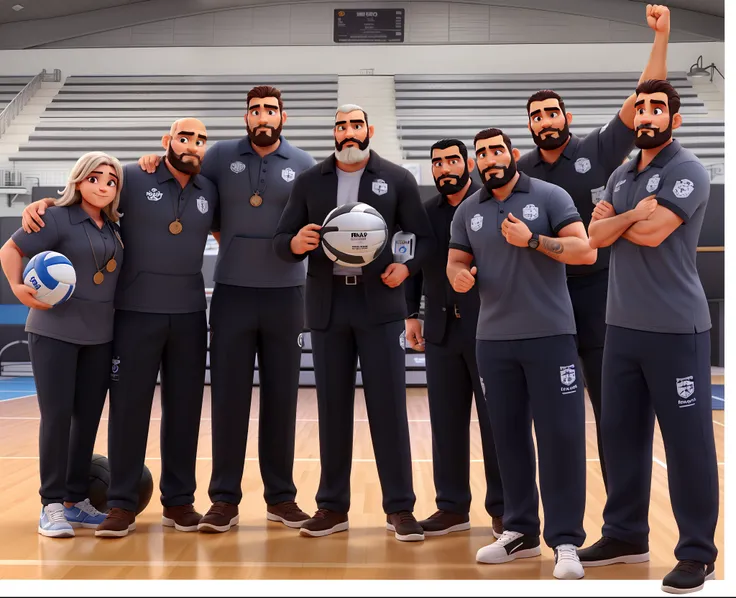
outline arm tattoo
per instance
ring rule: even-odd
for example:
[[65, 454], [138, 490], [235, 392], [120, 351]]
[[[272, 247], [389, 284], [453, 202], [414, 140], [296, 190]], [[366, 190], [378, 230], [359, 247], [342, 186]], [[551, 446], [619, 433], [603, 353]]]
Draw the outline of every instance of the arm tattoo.
[[562, 254], [564, 250], [563, 244], [557, 240], [552, 238], [545, 237], [541, 239], [541, 245], [545, 253], [548, 253], [556, 255]]

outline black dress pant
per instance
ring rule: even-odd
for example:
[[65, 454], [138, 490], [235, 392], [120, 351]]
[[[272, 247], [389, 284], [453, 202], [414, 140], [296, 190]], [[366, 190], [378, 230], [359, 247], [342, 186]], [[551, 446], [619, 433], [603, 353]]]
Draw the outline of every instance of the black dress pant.
[[138, 489], [144, 465], [152, 405], [159, 368], [161, 376], [161, 403], [162, 413], [160, 442], [162, 463], [160, 486], [162, 504], [167, 507], [194, 504], [196, 459], [205, 377], [207, 330], [205, 311], [182, 314], [162, 314], [117, 310], [115, 316], [110, 401], [109, 440], [110, 487], [108, 493], [108, 505], [135, 512], [138, 502]]
[[475, 340], [466, 338], [461, 328], [460, 319], [449, 315], [444, 339], [441, 344], [425, 343], [427, 387], [432, 434], [433, 469], [437, 508], [443, 510], [460, 514], [469, 514], [471, 499], [470, 480], [470, 419], [474, 395], [480, 430], [486, 481], [485, 509], [493, 517], [503, 516], [503, 490], [489, 414], [480, 383], [476, 361]]
[[40, 412], [39, 445], [41, 486], [40, 491], [42, 504], [46, 505], [65, 501], [76, 503], [88, 497], [89, 477], [92, 454], [101, 416], [109, 385], [109, 370], [112, 351], [112, 343], [93, 345], [80, 345], [30, 333], [28, 337], [29, 351], [35, 382]]
[[333, 291], [331, 319], [327, 330], [315, 330], [311, 332], [318, 403], [321, 476], [316, 499], [318, 507], [344, 513], [350, 509], [350, 480], [352, 460], [354, 420], [354, 399], [357, 362], [359, 357], [372, 442], [383, 496], [383, 510], [388, 514], [403, 511], [413, 511], [415, 500], [412, 484], [412, 467], [406, 405], [406, 375], [405, 352], [401, 342], [404, 320], [375, 325], [366, 322], [365, 314], [369, 311], [362, 283], [351, 286], [336, 282]]
[[304, 287], [266, 288], [239, 287], [217, 283], [214, 290], [210, 309], [213, 467], [209, 490], [210, 500], [239, 504], [242, 498], [242, 485], [256, 355], [258, 360], [260, 406], [258, 444], [260, 470], [264, 485], [264, 500], [270, 505], [294, 500], [297, 492], [293, 479], [293, 471], [296, 419], [301, 353], [299, 337], [304, 328]]
[[609, 484], [608, 497], [603, 514], [603, 534], [623, 541], [642, 543], [648, 541], [648, 524], [653, 456], [653, 431], [655, 414], [659, 424], [665, 449], [670, 497], [680, 536], [675, 551], [677, 560], [693, 560], [708, 564], [715, 561], [717, 554], [714, 538], [719, 506], [719, 485], [712, 416], [710, 349], [710, 333], [688, 334], [663, 334], [608, 326], [603, 368], [603, 440], [608, 466]]

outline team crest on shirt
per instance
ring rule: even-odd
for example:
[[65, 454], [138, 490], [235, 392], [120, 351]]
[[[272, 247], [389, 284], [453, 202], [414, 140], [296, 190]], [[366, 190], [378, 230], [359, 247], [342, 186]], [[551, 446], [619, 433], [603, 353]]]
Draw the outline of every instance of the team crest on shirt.
[[293, 181], [296, 175], [295, 171], [292, 168], [288, 167], [284, 169], [283, 169], [281, 174], [284, 181], [289, 182]]
[[601, 186], [591, 190], [591, 199], [593, 204], [596, 205], [604, 199], [605, 193], [605, 186]]
[[676, 378], [676, 382], [677, 392], [680, 397], [684, 399], [687, 399], [693, 395], [695, 389], [694, 380], [694, 376], [689, 376], [684, 378]]
[[583, 174], [588, 172], [591, 168], [591, 163], [589, 159], [584, 157], [581, 157], [576, 160], [575, 164], [575, 168], [577, 172]]
[[688, 179], [683, 179], [677, 181], [673, 189], [673, 192], [676, 197], [681, 199], [686, 198], [691, 194], [694, 189], [694, 183]]
[[197, 198], [197, 207], [201, 214], [206, 214], [208, 210], [208, 201], [202, 196], [201, 196]]
[[372, 190], [374, 194], [381, 196], [387, 193], [388, 189], [387, 183], [382, 179], [378, 179], [372, 182]]
[[532, 204], [527, 204], [523, 209], [522, 214], [524, 219], [531, 221], [535, 220], [539, 217], [539, 212], [538, 207]]
[[476, 214], [476, 215], [472, 217], [470, 222], [471, 228], [472, 230], [477, 232], [477, 231], [481, 229], [483, 224], [483, 218], [480, 214]]
[[648, 181], [646, 187], [647, 192], [651, 193], [655, 191], [659, 186], [660, 178], [659, 174], [654, 174]]
[[246, 168], [246, 166], [243, 162], [239, 161], [236, 161], [231, 163], [230, 168], [231, 171], [236, 174], [242, 173]]
[[626, 179], [624, 179], [619, 181], [615, 184], [614, 193], [618, 192], [622, 186], [626, 183]]
[[156, 188], [153, 188], [146, 193], [148, 201], [154, 201], [154, 202], [158, 201], [163, 197], [163, 193]]

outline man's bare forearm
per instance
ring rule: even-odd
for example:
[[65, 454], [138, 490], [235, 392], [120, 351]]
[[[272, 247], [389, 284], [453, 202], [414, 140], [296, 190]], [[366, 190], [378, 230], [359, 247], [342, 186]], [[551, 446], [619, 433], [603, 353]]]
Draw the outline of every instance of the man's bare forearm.
[[636, 222], [633, 211], [629, 211], [622, 214], [608, 218], [592, 221], [589, 226], [588, 231], [590, 242], [590, 246], [594, 248], [606, 247], [612, 245], [630, 226]]
[[591, 264], [595, 262], [597, 255], [597, 250], [591, 247], [586, 239], [573, 236], [556, 238], [544, 236], [540, 236], [540, 240], [537, 250], [547, 256], [559, 262], [572, 265]]

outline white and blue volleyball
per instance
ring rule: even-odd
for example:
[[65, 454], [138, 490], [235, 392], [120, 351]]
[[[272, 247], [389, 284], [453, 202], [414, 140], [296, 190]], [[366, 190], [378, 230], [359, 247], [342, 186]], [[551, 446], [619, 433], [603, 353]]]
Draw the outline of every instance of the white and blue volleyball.
[[38, 291], [35, 298], [52, 306], [58, 305], [67, 301], [73, 293], [76, 285], [76, 272], [70, 260], [62, 254], [54, 251], [44, 251], [31, 258], [24, 270], [23, 275], [24, 284]]
[[334, 262], [340, 265], [351, 267], [362, 267], [374, 261], [385, 247], [388, 239], [388, 234], [386, 222], [378, 211], [365, 203], [358, 202], [345, 204], [334, 209], [328, 214], [320, 230], [321, 242], [325, 254]]

